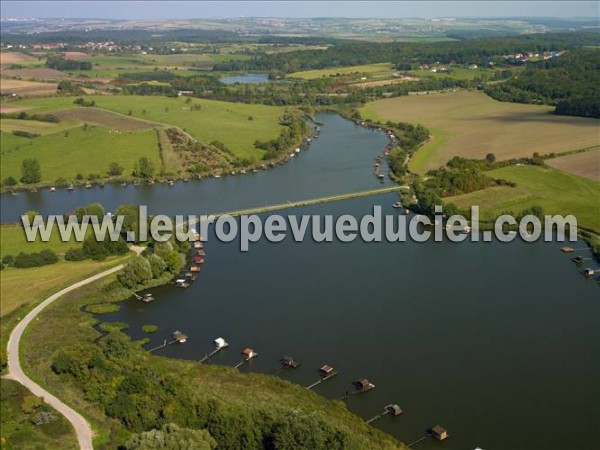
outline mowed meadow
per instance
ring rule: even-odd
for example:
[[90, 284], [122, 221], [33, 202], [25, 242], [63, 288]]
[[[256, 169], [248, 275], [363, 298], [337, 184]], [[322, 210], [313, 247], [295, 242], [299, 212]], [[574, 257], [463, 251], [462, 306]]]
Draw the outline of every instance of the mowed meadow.
[[[183, 130], [199, 141], [206, 144], [216, 141], [222, 142], [234, 157], [258, 161], [265, 152], [254, 147], [256, 139], [264, 141], [277, 138], [283, 128], [279, 123], [285, 109], [281, 107], [232, 103], [211, 100], [141, 96], [87, 96], [86, 101], [94, 101], [97, 107], [79, 107], [73, 103], [74, 97], [58, 97], [19, 101], [11, 104], [23, 107], [30, 114], [54, 114], [62, 120], [57, 124], [32, 120], [3, 119], [1, 123], [1, 145], [2, 165], [0, 170], [2, 179], [12, 176], [19, 180], [21, 163], [26, 157], [39, 159], [42, 171], [42, 183], [50, 183], [61, 177], [70, 180], [80, 173], [86, 178], [90, 173], [104, 176], [110, 163], [117, 162], [124, 168], [124, 174], [129, 176], [140, 157], [147, 157], [154, 162], [157, 169], [161, 166], [157, 129], [175, 126]], [[24, 137], [11, 134], [16, 130], [37, 134], [37, 137]]]
[[[284, 107], [237, 103], [200, 99], [190, 99], [189, 104], [186, 97], [173, 98], [154, 96], [87, 96], [86, 100], [95, 102], [97, 108], [115, 112], [124, 116], [123, 120], [134, 118], [153, 122], [159, 126], [177, 126], [185, 131], [201, 142], [208, 143], [216, 140], [224, 143], [235, 156], [241, 158], [260, 159], [264, 152], [255, 148], [253, 143], [257, 140], [268, 140], [277, 138], [283, 127], [278, 123], [285, 111]], [[30, 107], [30, 113], [49, 113], [60, 110], [77, 108], [73, 103], [73, 98], [48, 98], [19, 102], [18, 105]], [[84, 114], [85, 108], [78, 108]]]
[[529, 156], [536, 152], [542, 154], [554, 152], [558, 153], [598, 145], [598, 122], [593, 119], [551, 115], [553, 107], [499, 102], [480, 92], [459, 91], [459, 92], [412, 95], [370, 102], [361, 109], [361, 114], [364, 118], [384, 122], [389, 120], [424, 125], [432, 132], [432, 139], [418, 150], [410, 164], [410, 169], [421, 174], [441, 166], [454, 156], [462, 156], [470, 158], [484, 158], [487, 153], [494, 153], [498, 160]]

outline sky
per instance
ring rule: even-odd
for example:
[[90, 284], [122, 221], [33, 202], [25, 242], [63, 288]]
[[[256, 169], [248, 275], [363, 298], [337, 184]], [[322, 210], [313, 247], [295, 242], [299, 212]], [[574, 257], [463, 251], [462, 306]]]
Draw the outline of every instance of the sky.
[[18, 1], [2, 0], [0, 8], [2, 18], [94, 18], [131, 20], [256, 17], [287, 17], [291, 18], [334, 17], [365, 18], [378, 17], [397, 18], [416, 17], [420, 18], [461, 17], [543, 17], [569, 18], [576, 17], [599, 18], [600, 3], [596, 1], [427, 1], [235, 1], [55, 1]]

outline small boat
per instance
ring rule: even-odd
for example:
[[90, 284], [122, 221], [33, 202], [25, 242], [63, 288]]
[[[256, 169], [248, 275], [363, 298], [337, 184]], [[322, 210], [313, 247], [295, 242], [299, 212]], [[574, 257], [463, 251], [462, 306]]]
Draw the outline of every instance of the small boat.
[[140, 184], [141, 183], [137, 180], [136, 179], [133, 183], [134, 186], [139, 186]]
[[154, 300], [154, 298], [150, 293], [146, 293], [142, 298], [142, 302], [143, 301], [146, 303], [148, 303]]
[[240, 174], [246, 174], [246, 170], [242, 170], [241, 169]]
[[213, 178], [221, 178], [221, 175], [217, 174], [213, 176], [215, 177]]
[[55, 186], [51, 186], [50, 188], [50, 192], [54, 192], [52, 193], [56, 192], [56, 188]]
[[68, 191], [72, 191], [74, 190], [74, 186], [72, 183], [68, 185], [67, 189]]
[[252, 173], [258, 173], [258, 168], [257, 170], [256, 168], [252, 170]]
[[169, 180], [168, 183], [168, 184], [170, 187], [174, 186], [174, 182], [173, 180]]
[[88, 181], [87, 183], [86, 181], [85, 187], [86, 189], [90, 189], [92, 187], [92, 183]]
[[126, 187], [127, 186], [127, 182], [122, 182], [121, 185], [122, 187]]
[[402, 203], [398, 201], [398, 202], [393, 203], [393, 208], [399, 209], [397, 208], [402, 208]]
[[462, 232], [464, 234], [470, 234], [472, 230], [472, 228], [471, 227], [467, 225], [468, 226], [463, 227]]
[[300, 153], [300, 148], [296, 148], [295, 151], [295, 153]]
[[382, 180], [384, 179], [384, 175], [382, 174], [378, 174], [377, 177], [378, 179]]

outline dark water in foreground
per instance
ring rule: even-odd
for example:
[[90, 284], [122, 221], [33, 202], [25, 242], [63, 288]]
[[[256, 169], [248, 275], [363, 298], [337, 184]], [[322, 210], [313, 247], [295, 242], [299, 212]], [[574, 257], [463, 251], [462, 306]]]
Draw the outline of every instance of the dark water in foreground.
[[[232, 365], [239, 361], [242, 348], [252, 347], [260, 356], [240, 370], [273, 373], [278, 369], [278, 358], [289, 354], [303, 363], [299, 369], [282, 372], [281, 377], [305, 386], [317, 380], [317, 368], [328, 362], [340, 371], [338, 376], [314, 389], [330, 399], [343, 395], [355, 379], [366, 377], [377, 386], [373, 391], [349, 398], [348, 408], [366, 419], [375, 415], [388, 403], [399, 403], [406, 413], [399, 417], [385, 417], [373, 424], [409, 443], [418, 438], [427, 427], [440, 423], [452, 434], [442, 447], [450, 449], [594, 449], [598, 442], [600, 367], [599, 289], [595, 281], [586, 281], [557, 244], [443, 243], [322, 243], [285, 241], [276, 245], [263, 240], [242, 254], [237, 243], [219, 243], [211, 234], [205, 247], [208, 256], [197, 281], [186, 290], [167, 285], [153, 291], [157, 300], [149, 305], [135, 300], [124, 303], [120, 312], [102, 319], [131, 323], [129, 332], [136, 340], [145, 336], [140, 329], [146, 323], [160, 326], [150, 345], [158, 345], [177, 328], [190, 336], [188, 343], [172, 345], [156, 353], [197, 361], [212, 349], [212, 340], [222, 335], [232, 346], [210, 363]], [[393, 214], [393, 194], [288, 210], [283, 214], [350, 214], [359, 217], [370, 212], [374, 204], [382, 204], [384, 213]], [[424, 440], [416, 448], [438, 448], [439, 443]]]
[[80, 206], [96, 202], [102, 203], [107, 211], [114, 211], [120, 204], [146, 204], [151, 214], [198, 214], [215, 213], [326, 196], [379, 187], [390, 183], [388, 179], [383, 184], [373, 176], [374, 159], [388, 142], [384, 133], [363, 129], [338, 116], [322, 114], [317, 117], [324, 125], [320, 137], [312, 142], [308, 150], [303, 151], [286, 164], [270, 170], [242, 175], [175, 183], [173, 187], [159, 184], [135, 186], [108, 185], [89, 189], [80, 188], [70, 192], [63, 188], [52, 194], [48, 188], [35, 193], [22, 192], [15, 196], [2, 195], [1, 222], [16, 222], [20, 214], [33, 209], [43, 214], [60, 214], [71, 211]]

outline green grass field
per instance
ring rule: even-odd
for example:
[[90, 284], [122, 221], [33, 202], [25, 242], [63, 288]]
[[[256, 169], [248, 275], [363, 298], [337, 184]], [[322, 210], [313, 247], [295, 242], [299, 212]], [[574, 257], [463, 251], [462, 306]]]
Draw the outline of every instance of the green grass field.
[[[241, 158], [260, 159], [264, 152], [255, 148], [253, 143], [257, 140], [268, 140], [277, 138], [283, 127], [278, 123], [286, 109], [282, 107], [236, 103], [199, 99], [193, 99], [189, 105], [184, 97], [172, 98], [153, 96], [90, 96], [85, 99], [96, 101], [97, 107], [127, 115], [130, 111], [132, 117], [179, 127], [183, 129], [201, 142], [209, 143], [215, 140], [223, 142], [235, 156]], [[31, 107], [31, 113], [44, 112], [48, 113], [54, 110], [74, 108], [72, 96], [65, 98], [47, 98], [18, 102], [19, 105]], [[191, 110], [192, 105], [200, 105], [200, 110]]]
[[70, 129], [81, 124], [77, 121], [72, 120], [68, 121], [62, 121], [58, 123], [47, 122], [32, 120], [6, 119], [2, 119], [0, 122], [0, 132], [6, 133], [10, 133], [15, 130], [28, 132], [36, 134], [45, 135], [56, 133]]
[[45, 243], [38, 238], [35, 242], [30, 242], [26, 240], [26, 236], [23, 228], [17, 224], [2, 224], [0, 227], [0, 256], [10, 255], [15, 256], [21, 252], [30, 253], [38, 252], [45, 249], [50, 249], [57, 253], [62, 253], [66, 251], [70, 248], [80, 248], [82, 244], [74, 241], [70, 242], [62, 242], [57, 228], [53, 228], [50, 240]]
[[[24, 410], [23, 404], [26, 399], [33, 397], [29, 390], [17, 382], [11, 380], [1, 379], [0, 403], [1, 407], [0, 422], [2, 430], [1, 435], [1, 449], [8, 449], [32, 450], [56, 448], [55, 449], [73, 450], [77, 448], [77, 440], [73, 429], [68, 421], [60, 414], [47, 405], [40, 405], [32, 411]], [[41, 425], [34, 425], [31, 421], [42, 411], [52, 413], [54, 418], [51, 422]]]
[[600, 199], [600, 183], [550, 168], [535, 166], [511, 166], [487, 172], [490, 177], [505, 179], [517, 183], [516, 188], [504, 187], [497, 187], [454, 197], [448, 197], [443, 200], [456, 204], [460, 208], [468, 208], [472, 205], [478, 205], [482, 208], [480, 214], [482, 218], [494, 218], [507, 211], [517, 214], [525, 209], [534, 205], [542, 206], [545, 214], [556, 214], [565, 215], [572, 214], [577, 218], [579, 226], [600, 232], [600, 203], [596, 200]]
[[142, 157], [148, 157], [154, 162], [156, 169], [160, 169], [161, 165], [158, 149], [156, 132], [151, 129], [140, 131], [114, 131], [100, 126], [91, 126], [86, 130], [82, 127], [34, 138], [25, 138], [6, 133], [0, 133], [0, 140], [2, 163], [0, 170], [2, 179], [12, 176], [19, 180], [21, 176], [21, 162], [27, 158], [36, 158], [40, 163], [43, 183], [51, 183], [61, 177], [72, 181], [79, 172], [86, 178], [91, 172], [104, 176], [111, 162], [117, 162], [123, 166], [125, 176], [131, 174], [135, 163]]
[[369, 78], [391, 76], [394, 70], [392, 64], [386, 63], [381, 63], [379, 64], [369, 64], [365, 65], [341, 67], [335, 68], [295, 72], [288, 75], [289, 78], [313, 79], [332, 76], [339, 74], [345, 75], [354, 73], [363, 74]]

